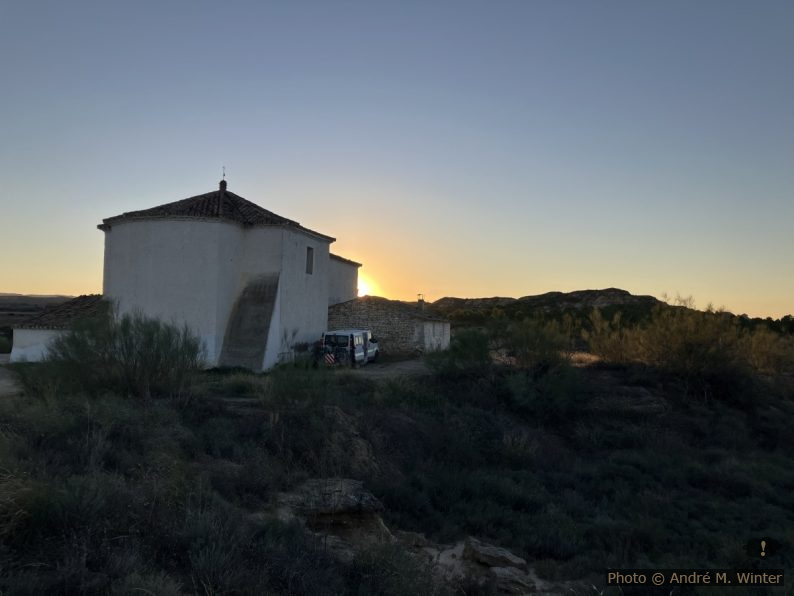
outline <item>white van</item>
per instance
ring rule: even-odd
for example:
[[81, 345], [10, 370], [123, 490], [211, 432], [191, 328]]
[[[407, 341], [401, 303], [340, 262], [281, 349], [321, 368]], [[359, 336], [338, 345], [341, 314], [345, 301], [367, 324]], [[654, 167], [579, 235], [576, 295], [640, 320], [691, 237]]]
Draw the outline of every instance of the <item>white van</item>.
[[339, 364], [346, 365], [351, 365], [351, 352], [355, 354], [355, 365], [363, 365], [378, 358], [379, 350], [377, 340], [373, 338], [370, 330], [360, 329], [342, 329], [338, 330], [330, 330], [323, 334], [322, 343], [323, 356], [326, 364], [331, 365]]

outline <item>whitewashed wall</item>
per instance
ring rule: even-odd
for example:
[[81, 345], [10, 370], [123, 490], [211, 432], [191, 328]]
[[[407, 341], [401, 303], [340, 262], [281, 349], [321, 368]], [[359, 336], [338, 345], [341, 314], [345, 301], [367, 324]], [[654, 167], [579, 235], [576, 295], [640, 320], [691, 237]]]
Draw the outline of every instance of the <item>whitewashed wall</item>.
[[57, 337], [65, 332], [62, 330], [38, 329], [13, 329], [13, 344], [10, 356], [10, 362], [38, 362], [45, 356], [49, 343]]
[[[294, 343], [315, 341], [326, 328], [329, 282], [329, 243], [315, 236], [277, 226], [244, 228], [234, 223], [190, 218], [174, 219], [124, 221], [112, 224], [105, 237], [104, 295], [116, 303], [120, 314], [137, 310], [145, 314], [180, 324], [186, 323], [202, 338], [207, 364], [212, 367], [218, 363], [229, 318], [236, 300], [251, 281], [265, 274], [279, 274], [279, 289], [268, 334], [263, 367], [269, 368], [278, 361], [279, 354], [290, 351]], [[306, 246], [314, 248], [313, 274], [306, 274]]]
[[450, 323], [443, 321], [424, 321], [423, 326], [423, 338], [424, 350], [427, 352], [433, 352], [448, 349], [450, 341]]
[[[294, 343], [317, 341], [327, 328], [329, 279], [329, 243], [304, 233], [285, 230], [284, 236], [280, 291], [280, 320], [279, 353], [289, 352]], [[314, 263], [312, 275], [306, 273], [306, 247], [314, 248]]]
[[[280, 273], [283, 259], [284, 241], [284, 231], [282, 227], [266, 227], [242, 228], [242, 234], [243, 241], [239, 257], [239, 266], [235, 270], [238, 279], [233, 293], [229, 295], [229, 306], [224, 320], [228, 320], [230, 309], [237, 297], [246, 285], [261, 275]], [[267, 370], [277, 363], [278, 351], [275, 340], [280, 334], [280, 301], [277, 297], [273, 310], [262, 367]]]
[[234, 276], [228, 270], [229, 262], [221, 263], [221, 259], [239, 251], [241, 229], [237, 225], [225, 222], [190, 219], [118, 221], [105, 234], [105, 254], [103, 294], [117, 305], [120, 315], [138, 310], [147, 315], [180, 325], [186, 323], [202, 339], [208, 364], [213, 365], [217, 362], [225, 324], [218, 316], [226, 310], [225, 301], [220, 299], [221, 294], [234, 292], [234, 287], [219, 293], [219, 288], [232, 284]]
[[348, 301], [357, 297], [358, 289], [358, 266], [352, 264], [332, 257], [329, 257], [329, 283], [328, 306]]

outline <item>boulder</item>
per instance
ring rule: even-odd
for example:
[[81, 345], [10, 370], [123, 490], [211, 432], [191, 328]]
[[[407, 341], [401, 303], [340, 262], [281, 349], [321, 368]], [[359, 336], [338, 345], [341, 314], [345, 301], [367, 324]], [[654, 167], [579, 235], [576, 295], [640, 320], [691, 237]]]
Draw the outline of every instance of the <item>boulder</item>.
[[495, 580], [497, 589], [499, 593], [512, 594], [535, 594], [535, 584], [527, 573], [513, 567], [491, 567], [488, 572]]
[[525, 560], [515, 555], [506, 549], [485, 543], [471, 537], [466, 539], [463, 551], [463, 556], [467, 559], [488, 567], [507, 568], [514, 568], [523, 570], [527, 570], [527, 564]]
[[297, 515], [306, 517], [339, 515], [343, 514], [358, 515], [369, 513], [378, 513], [384, 509], [380, 501], [370, 493], [364, 490], [362, 481], [350, 479], [336, 478], [309, 479], [292, 492], [279, 494], [278, 503], [280, 507], [287, 507], [293, 510]]
[[341, 554], [340, 559], [347, 559], [355, 548], [381, 543], [393, 543], [395, 539], [380, 517], [379, 512], [383, 510], [383, 506], [377, 498], [363, 488], [363, 482], [356, 480], [340, 478], [309, 479], [290, 493], [280, 493], [277, 498], [277, 517], [283, 521], [297, 521], [305, 526], [308, 531], [320, 538], [329, 545], [329, 552]]
[[408, 548], [421, 548], [429, 546], [431, 544], [425, 536], [424, 534], [408, 531], [397, 530], [393, 532], [398, 541]]

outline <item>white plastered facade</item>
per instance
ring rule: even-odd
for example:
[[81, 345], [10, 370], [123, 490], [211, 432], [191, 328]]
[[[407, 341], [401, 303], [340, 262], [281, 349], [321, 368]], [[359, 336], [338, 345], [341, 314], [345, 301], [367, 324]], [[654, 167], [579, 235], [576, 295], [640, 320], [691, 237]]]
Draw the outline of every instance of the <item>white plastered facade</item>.
[[[105, 227], [104, 297], [115, 303], [120, 314], [136, 311], [180, 325], [185, 324], [202, 339], [206, 365], [215, 367], [220, 361], [231, 318], [245, 291], [259, 280], [276, 280], [277, 286], [267, 329], [261, 339], [264, 344], [262, 360], [250, 368], [267, 369], [279, 362], [290, 358], [295, 345], [316, 341], [326, 328], [330, 281], [329, 250], [330, 239], [299, 228], [284, 226], [244, 226], [234, 222], [206, 218], [168, 217], [164, 218], [122, 220]], [[311, 273], [307, 272], [307, 248], [313, 249]]]
[[44, 358], [51, 342], [56, 338], [63, 334], [64, 330], [52, 329], [37, 329], [15, 328], [13, 332], [13, 344], [10, 356], [10, 362], [38, 362]]

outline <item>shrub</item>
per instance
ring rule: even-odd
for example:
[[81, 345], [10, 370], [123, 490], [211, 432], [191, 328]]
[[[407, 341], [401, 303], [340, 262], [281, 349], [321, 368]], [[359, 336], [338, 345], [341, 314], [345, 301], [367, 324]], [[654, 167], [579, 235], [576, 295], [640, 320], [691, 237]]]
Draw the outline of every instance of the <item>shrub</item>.
[[488, 335], [479, 329], [462, 329], [457, 331], [451, 339], [449, 348], [445, 351], [429, 354], [427, 360], [430, 366], [437, 372], [443, 374], [462, 374], [466, 376], [484, 376], [490, 369], [492, 365]]
[[27, 514], [22, 504], [27, 496], [31, 491], [30, 484], [11, 472], [6, 470], [0, 470], [0, 536], [2, 536], [13, 533], [20, 524]]
[[349, 571], [349, 583], [357, 587], [357, 594], [379, 594], [397, 596], [416, 596], [437, 594], [442, 591], [436, 587], [430, 566], [412, 557], [402, 547], [387, 544], [374, 546], [359, 553]]
[[704, 311], [695, 310], [692, 298], [678, 298], [674, 305], [664, 304], [654, 307], [649, 321], [641, 326], [626, 327], [621, 322], [619, 312], [609, 323], [597, 309], [590, 315], [590, 329], [583, 333], [592, 351], [608, 362], [622, 364], [638, 362], [661, 371], [682, 385], [683, 393], [689, 396], [699, 396], [705, 399], [716, 398], [744, 405], [750, 404], [755, 394], [754, 373], [780, 375], [794, 366], [794, 341], [761, 325], [750, 328], [741, 325], [740, 319], [728, 313], [708, 308]]
[[560, 324], [555, 321], [545, 321], [533, 319], [527, 319], [512, 325], [506, 330], [505, 341], [509, 352], [516, 360], [516, 364], [520, 367], [532, 370], [536, 376], [543, 375], [548, 371], [567, 363], [568, 359], [565, 351], [570, 343], [561, 330]]
[[685, 394], [701, 396], [706, 399], [714, 397], [733, 401], [750, 399], [749, 376], [751, 369], [740, 344], [741, 331], [734, 318], [727, 314], [709, 310], [702, 312], [691, 308], [691, 301], [680, 301], [676, 307], [660, 306], [656, 308], [648, 325], [629, 334], [635, 338], [635, 348], [640, 361], [664, 371], [682, 381]]
[[269, 381], [265, 375], [257, 375], [245, 370], [238, 370], [219, 373], [217, 369], [207, 376], [208, 382], [205, 383], [210, 393], [214, 395], [218, 395], [226, 397], [258, 397], [264, 394], [267, 388]]
[[324, 402], [330, 390], [329, 376], [333, 373], [325, 368], [311, 369], [303, 369], [288, 365], [276, 367], [268, 376], [267, 381], [261, 394], [265, 401], [276, 404], [284, 403], [312, 401], [317, 402]]
[[582, 333], [583, 337], [587, 342], [592, 353], [609, 362], [622, 364], [630, 361], [633, 357], [631, 337], [627, 329], [623, 328], [621, 321], [621, 312], [616, 313], [611, 321], [605, 319], [600, 310], [594, 308], [589, 317], [590, 328]]
[[794, 366], [794, 338], [776, 333], [765, 326], [761, 326], [743, 334], [739, 346], [751, 367], [758, 372], [765, 374], [778, 375], [790, 371]]
[[234, 509], [211, 495], [207, 499], [199, 495], [195, 504], [189, 500], [186, 506], [184, 526], [179, 533], [181, 541], [187, 548], [192, 583], [207, 594], [224, 593], [232, 592], [247, 580], [246, 562], [243, 556], [252, 539], [251, 530], [238, 510]]
[[137, 313], [117, 317], [108, 312], [95, 318], [78, 323], [72, 330], [54, 340], [45, 359], [49, 372], [69, 389], [83, 391], [93, 395], [114, 391], [126, 396], [135, 396], [143, 398], [181, 395], [192, 375], [201, 365], [201, 341], [185, 326], [181, 328]]
[[583, 391], [576, 369], [569, 366], [558, 366], [542, 375], [536, 376], [526, 373], [517, 373], [506, 378], [508, 390], [508, 404], [511, 409], [521, 415], [541, 422], [558, 423], [569, 421], [581, 410]]

